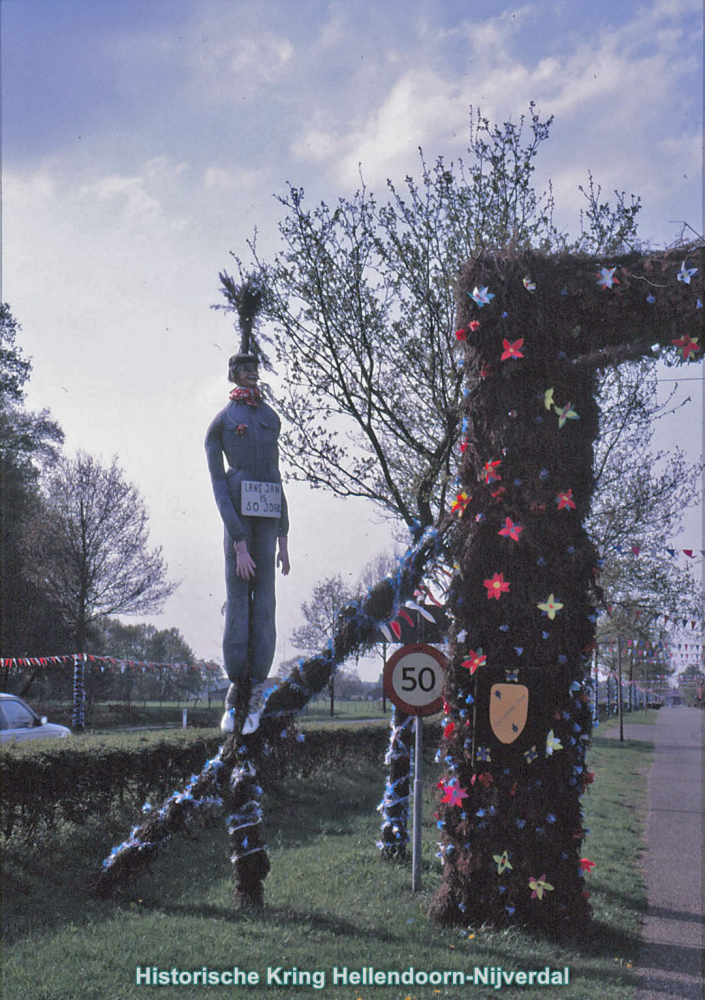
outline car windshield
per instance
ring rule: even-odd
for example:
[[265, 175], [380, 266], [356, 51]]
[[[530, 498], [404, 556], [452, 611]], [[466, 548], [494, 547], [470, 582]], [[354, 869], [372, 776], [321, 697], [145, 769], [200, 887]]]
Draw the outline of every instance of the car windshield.
[[35, 717], [30, 710], [19, 702], [11, 700], [4, 700], [0, 705], [0, 721], [3, 729], [13, 729], [30, 728], [36, 726], [36, 721]]

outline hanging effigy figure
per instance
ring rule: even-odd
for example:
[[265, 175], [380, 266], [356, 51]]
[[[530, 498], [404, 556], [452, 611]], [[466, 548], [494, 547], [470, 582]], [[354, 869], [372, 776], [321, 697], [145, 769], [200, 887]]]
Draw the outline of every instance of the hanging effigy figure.
[[215, 500], [224, 524], [225, 579], [227, 596], [223, 644], [224, 665], [231, 683], [226, 698], [221, 730], [232, 733], [236, 729], [239, 705], [248, 699], [242, 732], [245, 736], [257, 730], [266, 680], [274, 658], [276, 642], [275, 613], [275, 569], [278, 564], [285, 576], [290, 570], [287, 539], [289, 527], [287, 503], [282, 485], [278, 459], [279, 416], [263, 399], [259, 385], [259, 360], [252, 334], [252, 325], [261, 302], [261, 293], [251, 279], [238, 288], [220, 276], [239, 313], [242, 340], [241, 351], [229, 359], [228, 379], [235, 384], [228, 404], [215, 418], [207, 430], [205, 446]]

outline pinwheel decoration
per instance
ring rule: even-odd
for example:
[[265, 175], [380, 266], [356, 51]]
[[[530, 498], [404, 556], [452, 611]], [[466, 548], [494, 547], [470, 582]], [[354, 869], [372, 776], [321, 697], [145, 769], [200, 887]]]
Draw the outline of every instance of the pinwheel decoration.
[[562, 609], [564, 605], [556, 600], [552, 592], [545, 601], [537, 604], [538, 608], [547, 615], [550, 620], [554, 620], [558, 611]]
[[482, 648], [480, 648], [476, 651], [471, 650], [468, 658], [462, 662], [462, 666], [470, 670], [470, 674], [474, 674], [478, 667], [483, 666], [487, 661], [487, 655], [484, 654]]
[[621, 284], [620, 283], [619, 279], [615, 278], [614, 274], [617, 268], [610, 268], [612, 269], [602, 268], [598, 273], [597, 284], [604, 289], [610, 289], [615, 285]]
[[546, 881], [546, 875], [542, 874], [539, 878], [531, 878], [529, 881], [529, 887], [532, 891], [531, 896], [532, 899], [537, 898], [541, 901], [545, 892], [554, 891], [554, 886]]
[[685, 284], [689, 285], [692, 277], [698, 272], [698, 268], [687, 268], [687, 261], [683, 261], [679, 271], [676, 276], [677, 280]]
[[487, 286], [480, 288], [476, 286], [472, 293], [468, 293], [471, 299], [481, 308], [485, 305], [490, 304], [491, 300], [495, 297], [493, 293], [490, 293]]
[[570, 402], [561, 408], [562, 407], [554, 406], [554, 412], [558, 415], [559, 421], [559, 428], [563, 428], [568, 420], [576, 420], [580, 419], [576, 411], [572, 409], [572, 403]]
[[508, 851], [504, 850], [501, 855], [497, 854], [493, 855], [493, 859], [497, 866], [497, 873], [502, 874], [506, 869], [513, 870], [513, 867], [509, 860]]

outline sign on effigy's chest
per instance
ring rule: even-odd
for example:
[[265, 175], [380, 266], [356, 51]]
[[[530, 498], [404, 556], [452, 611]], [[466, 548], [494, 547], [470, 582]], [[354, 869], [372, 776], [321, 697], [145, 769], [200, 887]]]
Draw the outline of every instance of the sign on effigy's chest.
[[241, 484], [241, 514], [250, 516], [281, 518], [281, 498], [282, 494], [281, 485], [278, 483], [243, 480]]

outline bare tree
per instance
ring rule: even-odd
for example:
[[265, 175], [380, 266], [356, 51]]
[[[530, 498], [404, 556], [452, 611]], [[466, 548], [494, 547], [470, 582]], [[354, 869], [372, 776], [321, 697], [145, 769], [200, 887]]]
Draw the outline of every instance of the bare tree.
[[600, 584], [609, 613], [601, 620], [597, 639], [602, 643], [636, 638], [656, 645], [673, 635], [673, 624], [682, 618], [702, 620], [702, 595], [689, 568], [683, 568], [667, 553], [681, 529], [684, 512], [702, 502], [702, 462], [688, 463], [682, 448], [656, 452], [653, 448], [654, 429], [658, 421], [686, 404], [674, 405], [675, 388], [663, 403], [656, 401], [657, 375], [652, 362], [641, 361], [608, 370], [601, 380], [598, 401], [600, 409], [600, 432], [595, 444], [594, 474], [597, 488], [586, 527], [601, 556]]
[[[279, 368], [286, 371], [286, 384], [277, 402], [286, 420], [280, 444], [292, 476], [344, 496], [365, 496], [393, 518], [430, 525], [445, 506], [457, 466], [456, 445], [461, 433], [462, 363], [457, 353], [455, 285], [459, 266], [481, 245], [513, 240], [547, 246], [562, 242], [551, 221], [552, 196], [538, 196], [530, 182], [538, 149], [548, 135], [551, 120], [542, 123], [530, 105], [530, 136], [523, 136], [524, 117], [495, 128], [479, 114], [471, 118], [471, 166], [447, 164], [440, 157], [429, 167], [421, 156], [421, 183], [407, 176], [405, 190], [388, 183], [389, 201], [381, 205], [363, 184], [353, 198], [307, 208], [302, 190], [291, 186], [279, 200], [286, 214], [280, 226], [283, 248], [269, 265], [260, 260], [252, 244], [253, 260], [265, 291], [263, 316], [272, 326]], [[229, 291], [227, 274], [220, 276], [231, 310], [238, 307]]]
[[[326, 578], [313, 586], [311, 600], [302, 602], [301, 611], [306, 623], [292, 631], [291, 640], [294, 645], [308, 653], [316, 652], [325, 646], [334, 634], [338, 612], [356, 598], [355, 592], [347, 586], [339, 575]], [[332, 674], [329, 685], [330, 703], [330, 714], [334, 716], [335, 684], [336, 674]], [[337, 675], [342, 676], [342, 671], [338, 670]]]
[[87, 628], [93, 622], [107, 615], [156, 613], [178, 584], [166, 582], [166, 568], [160, 549], [148, 549], [148, 517], [143, 500], [137, 488], [126, 481], [116, 459], [106, 469], [90, 455], [79, 452], [75, 459], [62, 458], [47, 478], [44, 491], [45, 511], [32, 523], [27, 540], [32, 556], [33, 572], [39, 586], [53, 601], [73, 635], [77, 652], [84, 652]]

